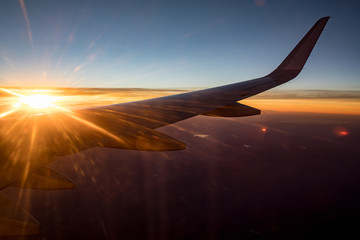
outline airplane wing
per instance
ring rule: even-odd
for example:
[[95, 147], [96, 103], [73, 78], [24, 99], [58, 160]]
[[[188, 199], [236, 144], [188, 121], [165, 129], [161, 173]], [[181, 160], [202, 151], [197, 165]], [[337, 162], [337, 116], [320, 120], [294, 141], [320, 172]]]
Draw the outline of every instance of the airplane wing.
[[241, 100], [260, 93], [284, 83], [296, 77], [300, 72], [309, 56], [329, 18], [325, 17], [318, 20], [315, 24], [279, 66], [271, 73], [261, 78], [251, 80], [232, 84], [208, 89], [152, 99], [139, 101], [135, 102], [118, 104], [88, 109], [78, 111], [77, 113], [91, 118], [92, 113], [101, 115], [109, 113], [117, 115], [121, 118], [146, 127], [153, 129], [198, 115], [218, 110], [225, 106], [234, 106], [234, 111], [244, 108], [236, 102]]
[[208, 89], [152, 99], [93, 108], [76, 111], [81, 117], [99, 123], [104, 120], [103, 116], [109, 116], [111, 123], [116, 124], [116, 119], [122, 119], [120, 121], [127, 121], [146, 128], [155, 129], [165, 125], [173, 123], [201, 114], [211, 116], [233, 116], [231, 117], [259, 114], [259, 110], [237, 103], [238, 101], [260, 93], [284, 83], [296, 77], [302, 69], [325, 26], [330, 17], [325, 17], [318, 20], [315, 24], [279, 66], [271, 73], [263, 77], [251, 80], [218, 87]]
[[[109, 147], [126, 149], [156, 151], [185, 149], [185, 144], [153, 129], [199, 115], [203, 115], [215, 117], [236, 117], [260, 114], [260, 110], [238, 103], [238, 101], [260, 93], [284, 83], [296, 77], [302, 69], [326, 24], [330, 17], [325, 17], [318, 20], [315, 24], [279, 66], [271, 73], [263, 77], [251, 80], [208, 89], [152, 99], [73, 111], [33, 116], [26, 116], [15, 119], [0, 119], [0, 167], [1, 171], [0, 180], [0, 190], [9, 186], [24, 187], [40, 189], [65, 189], [74, 187], [70, 180], [50, 169], [44, 167], [58, 156], [63, 156], [94, 147]], [[39, 225], [27, 212], [0, 195], [0, 236], [10, 236], [35, 234], [40, 231]]]

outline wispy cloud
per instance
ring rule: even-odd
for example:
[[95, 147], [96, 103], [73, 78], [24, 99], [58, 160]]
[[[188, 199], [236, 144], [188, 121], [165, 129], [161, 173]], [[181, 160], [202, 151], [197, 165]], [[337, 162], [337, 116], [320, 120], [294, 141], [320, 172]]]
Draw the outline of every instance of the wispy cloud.
[[96, 59], [96, 55], [94, 54], [93, 54], [89, 56], [86, 61], [82, 63], [76, 67], [74, 68], [73, 72], [77, 72], [78, 71], [86, 65], [92, 62]]
[[216, 19], [216, 20], [211, 22], [207, 24], [201, 28], [197, 30], [191, 31], [188, 32], [183, 35], [182, 38], [189, 38], [195, 35], [199, 34], [205, 30], [217, 27], [219, 25], [227, 21], [229, 19], [223, 18], [219, 18], [221, 19]]
[[71, 33], [68, 38], [68, 43], [72, 43], [74, 39], [74, 33]]
[[221, 24], [227, 21], [229, 19], [225, 18], [218, 18], [220, 19], [216, 19], [216, 20], [209, 23], [203, 28], [205, 29], [210, 29], [216, 27]]
[[4, 61], [5, 61], [12, 70], [16, 70], [16, 67], [14, 65], [7, 56], [0, 53], [0, 55]]
[[323, 113], [346, 114], [351, 114], [360, 115], [360, 91], [354, 90], [343, 91], [327, 90], [301, 90], [285, 91], [270, 91], [241, 101], [241, 103], [263, 110], [267, 110], [285, 112], [308, 112]]
[[252, 97], [255, 99], [350, 99], [360, 99], [360, 91], [358, 90], [291, 90], [283, 91], [275, 90], [273, 91], [265, 92], [256, 96]]
[[187, 38], [191, 37], [199, 32], [200, 31], [190, 31], [192, 32], [188, 32], [182, 36], [184, 37], [182, 38]]
[[30, 22], [28, 16], [27, 10], [25, 5], [24, 0], [19, 0], [20, 6], [22, 10], [24, 17], [27, 27], [29, 40], [32, 46], [33, 46], [33, 43], [32, 34]]

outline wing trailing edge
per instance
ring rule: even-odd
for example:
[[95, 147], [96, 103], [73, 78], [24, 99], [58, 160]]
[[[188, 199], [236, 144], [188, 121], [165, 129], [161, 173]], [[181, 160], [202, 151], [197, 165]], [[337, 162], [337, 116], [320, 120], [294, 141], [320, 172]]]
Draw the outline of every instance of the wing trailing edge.
[[247, 116], [258, 115], [262, 112], [260, 110], [243, 104], [237, 103], [233, 105], [227, 105], [202, 114], [201, 115], [209, 116], [214, 117], [242, 117]]

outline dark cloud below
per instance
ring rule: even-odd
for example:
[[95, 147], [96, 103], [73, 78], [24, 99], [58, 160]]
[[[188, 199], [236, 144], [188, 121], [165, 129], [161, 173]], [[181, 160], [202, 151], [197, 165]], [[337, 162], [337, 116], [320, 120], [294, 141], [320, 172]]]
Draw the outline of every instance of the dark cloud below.
[[[99, 148], [59, 159], [50, 166], [68, 177], [76, 184], [75, 190], [53, 191], [25, 190], [19, 199], [20, 190], [13, 188], [6, 189], [3, 193], [26, 209], [40, 222], [44, 231], [41, 237], [49, 240], [60, 239], [320, 239], [334, 237], [339, 239], [359, 237], [358, 227], [360, 208], [360, 168], [358, 163], [360, 135], [359, 116], [292, 113], [266, 113], [259, 116], [225, 119], [205, 117], [200, 116], [161, 128], [160, 131], [187, 143], [186, 151], [150, 152]], [[347, 135], [337, 134], [338, 129], [347, 130]]]

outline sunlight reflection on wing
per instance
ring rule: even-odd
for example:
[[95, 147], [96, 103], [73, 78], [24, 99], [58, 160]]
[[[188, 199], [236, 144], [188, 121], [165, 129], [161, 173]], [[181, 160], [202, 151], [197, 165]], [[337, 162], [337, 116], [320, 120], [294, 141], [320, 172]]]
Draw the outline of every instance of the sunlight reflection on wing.
[[100, 132], [105, 134], [119, 142], [122, 142], [123, 140], [117, 136], [106, 130], [100, 127], [95, 124], [88, 121], [84, 119], [74, 115], [74, 114], [67, 115], [78, 121], [84, 124], [85, 125], [89, 126], [94, 129]]

